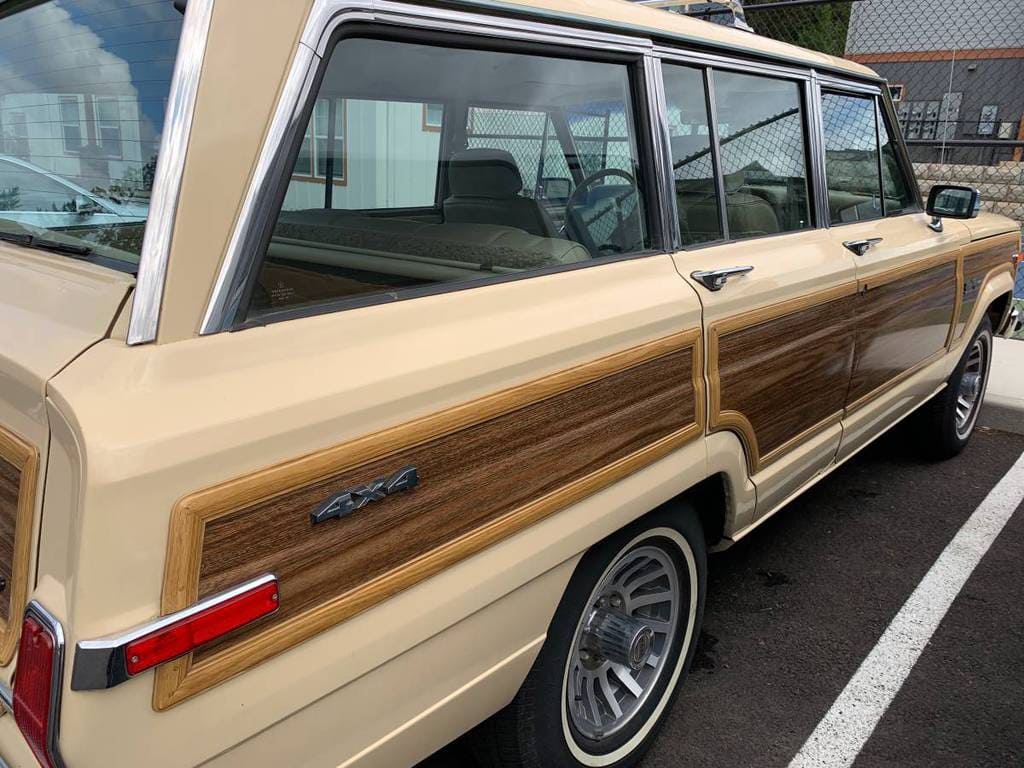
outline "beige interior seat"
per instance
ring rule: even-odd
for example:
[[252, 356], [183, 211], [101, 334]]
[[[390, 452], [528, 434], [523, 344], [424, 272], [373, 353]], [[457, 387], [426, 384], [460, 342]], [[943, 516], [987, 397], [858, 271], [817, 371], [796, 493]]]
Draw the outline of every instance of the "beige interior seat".
[[[781, 229], [777, 216], [771, 204], [761, 196], [753, 194], [743, 189], [746, 182], [743, 170], [725, 176], [726, 210], [731, 238], [779, 233]], [[676, 181], [677, 200], [682, 221], [687, 228], [693, 241], [700, 242], [716, 239], [721, 236], [718, 217], [718, 202], [713, 179], [694, 179]]]
[[522, 177], [514, 158], [508, 151], [491, 148], [477, 148], [454, 153], [449, 161], [448, 176], [450, 195], [443, 203], [444, 221], [450, 223], [489, 224], [516, 228], [541, 237], [558, 237], [557, 229], [539, 201], [519, 195], [523, 187]]

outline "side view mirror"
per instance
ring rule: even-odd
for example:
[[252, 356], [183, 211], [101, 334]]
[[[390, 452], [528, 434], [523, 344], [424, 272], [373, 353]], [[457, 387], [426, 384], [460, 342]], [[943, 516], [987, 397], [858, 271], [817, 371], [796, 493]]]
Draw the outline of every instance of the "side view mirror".
[[978, 189], [969, 187], [946, 185], [935, 185], [930, 192], [927, 205], [927, 213], [938, 218], [965, 219], [973, 219], [979, 215], [981, 207], [981, 195]]

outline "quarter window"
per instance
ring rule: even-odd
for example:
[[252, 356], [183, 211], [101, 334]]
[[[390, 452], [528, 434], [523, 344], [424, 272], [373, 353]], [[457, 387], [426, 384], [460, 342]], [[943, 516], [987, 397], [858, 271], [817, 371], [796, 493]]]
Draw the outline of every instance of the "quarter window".
[[[649, 250], [650, 246], [628, 65], [367, 39], [349, 38], [339, 43], [332, 52], [253, 291], [248, 316], [356, 296], [383, 301], [411, 295], [438, 283], [457, 284], [585, 263], [594, 259]], [[343, 157], [344, 187], [324, 190], [325, 159]]]
[[826, 92], [822, 94], [822, 111], [824, 130], [829, 215], [833, 224], [875, 219], [883, 217], [878, 146], [876, 128], [876, 110], [874, 98]]
[[796, 82], [716, 70], [713, 75], [715, 104], [727, 217], [729, 239], [735, 239], [801, 230], [811, 227], [810, 205], [807, 176], [805, 123], [800, 87]]
[[881, 142], [881, 164], [884, 201], [884, 208], [886, 216], [898, 215], [915, 209], [915, 204], [907, 178], [898, 159], [896, 146], [893, 138], [894, 134], [889, 133], [886, 119], [881, 119], [879, 123], [879, 130]]

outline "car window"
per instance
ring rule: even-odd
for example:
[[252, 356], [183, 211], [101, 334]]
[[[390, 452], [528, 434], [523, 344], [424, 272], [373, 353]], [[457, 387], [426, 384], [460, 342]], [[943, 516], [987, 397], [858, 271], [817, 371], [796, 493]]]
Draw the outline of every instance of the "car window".
[[350, 37], [337, 44], [330, 57], [287, 184], [287, 190], [251, 294], [249, 316], [340, 299], [375, 297], [382, 301], [413, 295], [432, 285], [511, 276], [650, 249], [651, 243], [646, 217], [628, 65]]
[[876, 120], [875, 98], [825, 92], [822, 96], [822, 114], [824, 130], [828, 201], [831, 224], [877, 219], [883, 216]]
[[[429, 106], [434, 119], [443, 118], [443, 105], [428, 105], [424, 102], [333, 97], [317, 99], [303, 136], [282, 207], [282, 211], [300, 211], [318, 208], [331, 209], [366, 210], [432, 207], [435, 203], [440, 151], [440, 132], [423, 120]], [[401, 165], [380, 166], [376, 150], [378, 143], [383, 143], [401, 156]]]
[[711, 136], [703, 70], [682, 66], [665, 64], [663, 73], [665, 89], [672, 164], [678, 211], [681, 240], [685, 246], [722, 239], [719, 201], [711, 147]]
[[[886, 216], [898, 215], [916, 209], [916, 204], [908, 180], [898, 159], [896, 145], [893, 138], [895, 134], [888, 132], [887, 119], [879, 119], [879, 130], [881, 142], [882, 180], [884, 195], [884, 207]], [[884, 111], [880, 114], [884, 118]]]
[[811, 226], [806, 157], [806, 131], [800, 85], [794, 82], [759, 76], [716, 70], [713, 75], [715, 110], [719, 138], [729, 237], [733, 239], [801, 230]]
[[0, 146], [0, 228], [55, 238], [82, 245], [135, 270], [142, 246], [172, 76], [182, 25], [182, 15], [171, 2], [123, 0], [113, 3], [50, 0], [46, 2], [10, 4], [20, 9], [5, 13], [0, 20]]

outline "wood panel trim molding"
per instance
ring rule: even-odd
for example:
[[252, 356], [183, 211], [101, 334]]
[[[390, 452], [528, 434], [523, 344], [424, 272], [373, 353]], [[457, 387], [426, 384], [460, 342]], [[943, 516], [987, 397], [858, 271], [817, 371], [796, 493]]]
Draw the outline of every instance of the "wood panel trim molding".
[[21, 621], [27, 599], [33, 521], [38, 481], [39, 455], [36, 448], [9, 430], [0, 426], [0, 458], [18, 470], [20, 477], [14, 525], [14, 539], [8, 617], [6, 621], [0, 619], [0, 665], [7, 665], [13, 657], [17, 646], [21, 628]]
[[943, 357], [947, 352], [947, 347], [943, 347], [922, 361], [891, 378], [882, 385], [867, 393], [845, 407], [844, 417], [852, 414], [925, 368]]
[[958, 261], [958, 251], [950, 251], [945, 253], [938, 254], [907, 264], [894, 268], [867, 275], [860, 280], [868, 292], [900, 279], [926, 271], [945, 264]]
[[454, 407], [228, 481], [182, 498], [172, 510], [161, 609], [163, 615], [186, 607], [198, 600], [205, 527], [216, 519], [377, 459], [445, 436], [676, 353], [691, 351], [690, 383], [694, 395], [693, 422], [492, 519], [395, 568], [267, 628], [196, 660], [190, 654], [156, 669], [153, 699], [154, 710], [164, 710], [285, 650], [438, 573], [448, 567], [641, 469], [705, 433], [705, 396], [700, 329], [691, 329], [540, 378]]
[[957, 336], [957, 328], [962, 310], [964, 294], [965, 277], [964, 274], [964, 256], [962, 250], [956, 255], [956, 290], [952, 321], [947, 334], [946, 347], [947, 351], [951, 348]]
[[1019, 245], [1019, 233], [1011, 232], [974, 241], [964, 246], [958, 254], [958, 299], [953, 327], [951, 331], [948, 347], [951, 347], [962, 338], [978, 310], [977, 306], [972, 307], [971, 316], [965, 319], [961, 327], [961, 316], [963, 309], [965, 284], [967, 277], [967, 260], [973, 256], [1005, 247], [1009, 249], [1008, 257], [1004, 266], [993, 267], [983, 277], [978, 289], [978, 296], [982, 295], [988, 283], [1003, 272], [1008, 272], [1012, 280], [1015, 276], [1012, 259]]
[[746, 450], [749, 474], [755, 474], [762, 468], [800, 443], [836, 423], [842, 416], [842, 411], [831, 415], [764, 455], [761, 454], [755, 430], [746, 415], [734, 410], [721, 410], [721, 376], [719, 364], [719, 348], [721, 338], [733, 332], [745, 329], [829, 302], [855, 295], [858, 290], [858, 282], [850, 281], [827, 289], [761, 307], [724, 318], [709, 325], [707, 349], [708, 378], [710, 399], [708, 425], [710, 432], [732, 431], [739, 437]]

